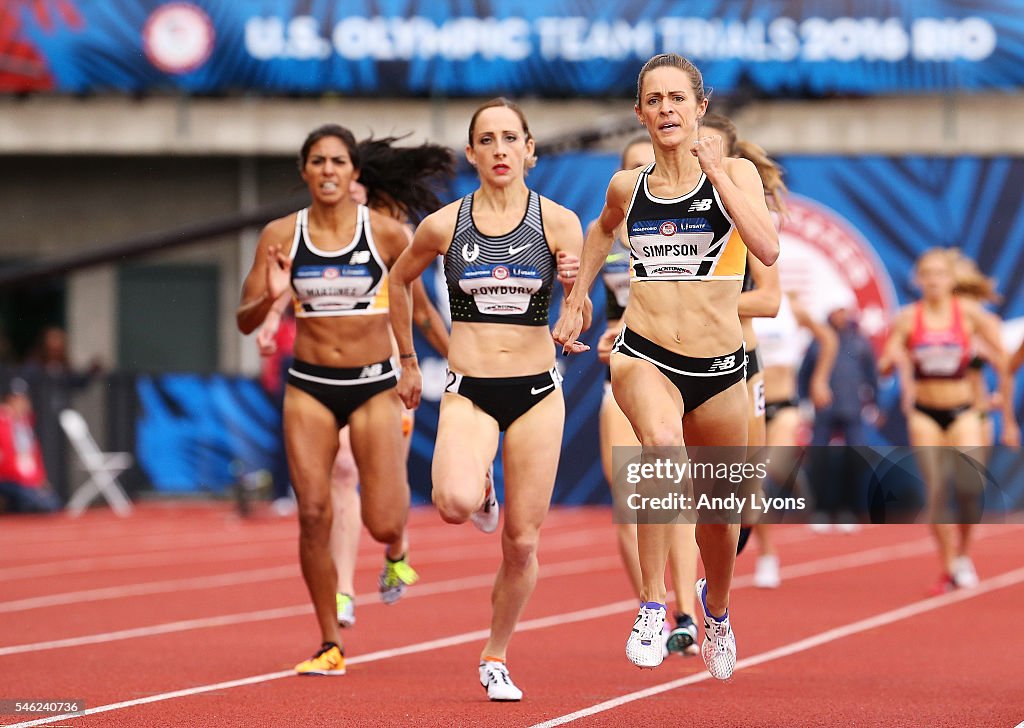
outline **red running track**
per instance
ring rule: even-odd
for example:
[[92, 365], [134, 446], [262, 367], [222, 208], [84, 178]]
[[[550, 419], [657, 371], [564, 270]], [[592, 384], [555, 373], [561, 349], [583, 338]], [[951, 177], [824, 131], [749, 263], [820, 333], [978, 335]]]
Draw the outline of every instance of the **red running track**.
[[739, 646], [739, 670], [728, 684], [711, 679], [698, 658], [672, 658], [655, 671], [639, 671], [627, 663], [622, 649], [636, 610], [618, 562], [609, 511], [599, 509], [554, 510], [544, 528], [539, 582], [510, 650], [510, 670], [526, 696], [520, 704], [490, 704], [476, 678], [476, 666], [488, 625], [490, 585], [499, 559], [499, 538], [442, 523], [430, 508], [411, 515], [412, 559], [422, 578], [395, 607], [381, 606], [374, 593], [381, 549], [365, 536], [357, 576], [357, 625], [345, 633], [349, 674], [338, 678], [296, 677], [289, 669], [317, 647], [318, 635], [297, 565], [295, 519], [255, 518], [242, 522], [221, 506], [148, 505], [126, 521], [97, 510], [78, 520], [4, 517], [0, 530], [0, 699], [82, 699], [92, 714], [39, 722], [9, 713], [0, 716], [0, 725], [137, 726], [524, 726], [549, 725], [614, 726], [684, 724], [711, 726], [1017, 726], [1024, 718], [1020, 668], [1024, 647], [1024, 552], [1020, 525], [980, 526], [974, 557], [983, 582], [978, 589], [928, 598], [939, 567], [925, 527], [874, 527], [852, 535], [813, 536], [801, 527], [783, 527], [777, 534], [784, 567], [782, 588], [765, 592], [749, 586], [755, 554], [741, 556], [731, 610]]

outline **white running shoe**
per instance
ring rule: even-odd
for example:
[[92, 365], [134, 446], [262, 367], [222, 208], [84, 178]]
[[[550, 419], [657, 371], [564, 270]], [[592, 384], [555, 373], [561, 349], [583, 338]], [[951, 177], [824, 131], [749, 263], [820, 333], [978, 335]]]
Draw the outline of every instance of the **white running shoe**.
[[479, 678], [482, 686], [486, 689], [489, 700], [494, 701], [518, 701], [522, 699], [523, 692], [514, 685], [504, 662], [488, 660], [479, 663]]
[[969, 589], [977, 587], [979, 583], [979, 579], [972, 561], [969, 556], [964, 555], [954, 559], [952, 567], [952, 575], [954, 583], [958, 588]]
[[760, 555], [756, 563], [755, 572], [753, 578], [754, 587], [768, 589], [774, 589], [780, 587], [781, 581], [779, 566], [779, 561], [776, 555]]
[[709, 672], [714, 677], [721, 680], [728, 680], [733, 674], [737, 659], [736, 641], [731, 628], [728, 611], [720, 621], [708, 615], [706, 604], [706, 580], [702, 578], [696, 582], [695, 589], [697, 597], [702, 606], [705, 616], [705, 639], [701, 646], [701, 654]]
[[339, 627], [345, 628], [352, 627], [356, 620], [354, 613], [354, 600], [352, 596], [342, 593], [336, 593], [336, 606], [337, 620]]
[[661, 664], [665, 655], [665, 640], [663, 636], [663, 630], [667, 613], [665, 605], [653, 602], [641, 603], [632, 631], [626, 643], [626, 656], [635, 665], [641, 668], [655, 668]]
[[491, 533], [496, 530], [499, 519], [499, 507], [493, 482], [493, 463], [489, 468], [485, 478], [485, 494], [483, 503], [480, 508], [469, 517], [472, 522], [483, 533]]

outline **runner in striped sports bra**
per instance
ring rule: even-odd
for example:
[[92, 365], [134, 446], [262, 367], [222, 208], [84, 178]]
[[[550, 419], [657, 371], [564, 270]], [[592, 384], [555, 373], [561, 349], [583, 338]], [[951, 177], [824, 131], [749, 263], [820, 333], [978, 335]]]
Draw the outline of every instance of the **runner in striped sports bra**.
[[572, 286], [583, 238], [577, 215], [528, 189], [524, 176], [533, 159], [534, 145], [525, 116], [514, 103], [500, 97], [479, 107], [471, 119], [466, 156], [479, 172], [480, 188], [426, 218], [417, 229], [412, 245], [393, 268], [390, 282], [392, 322], [403, 360], [399, 393], [409, 408], [418, 404], [423, 381], [413, 352], [407, 288], [439, 255], [444, 257], [452, 320], [448, 381], [441, 405], [432, 470], [433, 500], [445, 522], [460, 524], [468, 520], [487, 533], [498, 526], [498, 504], [494, 488], [481, 488], [481, 479], [495, 456], [500, 432], [504, 432], [505, 517], [502, 535], [502, 561], [493, 588], [491, 630], [479, 664], [479, 679], [491, 701], [519, 701], [522, 695], [505, 666], [506, 652], [520, 614], [533, 591], [538, 569], [537, 550], [540, 528], [549, 506], [561, 447], [564, 406], [548, 325], [548, 310], [557, 270], [565, 292]]
[[[631, 249], [633, 278], [624, 327], [611, 356], [613, 393], [645, 449], [657, 447], [680, 449], [686, 444], [746, 447], [749, 406], [744, 382], [745, 362], [738, 305], [747, 248], [768, 266], [778, 257], [778, 237], [767, 208], [758, 172], [751, 162], [724, 156], [721, 137], [700, 137], [697, 124], [708, 108], [701, 73], [691, 62], [675, 54], [663, 54], [650, 59], [639, 74], [635, 113], [650, 133], [657, 163], [644, 169], [617, 172], [609, 185], [605, 206], [585, 245], [577, 284], [567, 299], [553, 337], [564, 347], [575, 349], [582, 326], [585, 294], [607, 256], [617, 228], [625, 220]], [[726, 680], [735, 669], [736, 647], [727, 611], [736, 554], [738, 525], [698, 521], [697, 540], [707, 576], [695, 585], [706, 617], [702, 656], [713, 677]], [[666, 617], [664, 576], [672, 525], [642, 523], [637, 527], [642, 580], [641, 605], [625, 648], [628, 660], [640, 667], [657, 667], [663, 659], [659, 636]]]
[[[884, 375], [898, 367], [904, 412], [907, 416], [909, 438], [927, 487], [927, 511], [938, 548], [942, 573], [932, 592], [944, 592], [954, 588], [974, 586], [973, 565], [967, 570], [966, 542], [959, 545], [947, 508], [948, 498], [947, 483], [952, 474], [947, 454], [935, 446], [945, 446], [970, 451], [985, 444], [982, 422], [975, 407], [974, 390], [967, 375], [972, 354], [972, 338], [977, 337], [987, 345], [1002, 399], [1003, 422], [1001, 440], [1005, 446], [1018, 446], [1020, 437], [1013, 406], [1013, 383], [997, 323], [977, 303], [955, 296], [955, 252], [937, 247], [924, 253], [915, 265], [915, 280], [921, 291], [921, 299], [901, 310], [894, 324], [878, 368]], [[957, 492], [960, 497], [972, 497], [970, 493]]]
[[[679, 523], [674, 527], [669, 552], [668, 565], [676, 595], [677, 608], [674, 615], [675, 626], [666, 637], [665, 646], [669, 653], [695, 656], [699, 650], [696, 643], [697, 629], [692, 617], [695, 612], [695, 595], [689, 586], [696, 578], [697, 554], [693, 523]], [[628, 301], [630, 286], [630, 258], [628, 244], [623, 242], [626, 230], [620, 229], [616, 234], [614, 243], [601, 271], [601, 277], [605, 288], [607, 328], [597, 345], [598, 359], [607, 365], [613, 343], [621, 329], [622, 321]], [[628, 420], [619, 407], [612, 393], [610, 369], [605, 368], [607, 379], [599, 413], [599, 432], [603, 470], [608, 484], [614, 483], [613, 460], [614, 447], [639, 447], [639, 442]], [[638, 599], [642, 588], [635, 523], [622, 522], [615, 524], [620, 557]], [[649, 165], [654, 158], [654, 151], [648, 134], [628, 142], [623, 152], [621, 169], [634, 169]]]
[[342, 675], [345, 669], [337, 622], [336, 573], [330, 551], [331, 517], [330, 473], [338, 448], [338, 430], [349, 424], [352, 448], [362, 482], [362, 519], [374, 539], [387, 545], [380, 585], [382, 601], [393, 602], [417, 577], [406, 561], [406, 523], [410, 499], [401, 434], [402, 407], [395, 390], [396, 380], [389, 329], [386, 272], [409, 243], [403, 225], [352, 201], [349, 188], [361, 169], [357, 144], [347, 128], [327, 124], [308, 135], [300, 153], [300, 172], [313, 200], [309, 208], [269, 223], [262, 232], [252, 267], [244, 282], [237, 317], [238, 329], [248, 334], [263, 322], [274, 303], [291, 287], [296, 301], [297, 331], [283, 409], [285, 443], [292, 483], [297, 497], [300, 526], [300, 560], [322, 635], [322, 647], [312, 658], [295, 666], [299, 674]]

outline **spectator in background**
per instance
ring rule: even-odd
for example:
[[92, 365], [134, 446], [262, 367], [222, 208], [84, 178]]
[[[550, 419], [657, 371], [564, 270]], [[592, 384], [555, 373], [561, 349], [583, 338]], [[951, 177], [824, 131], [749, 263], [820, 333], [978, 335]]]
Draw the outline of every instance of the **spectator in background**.
[[[815, 401], [815, 416], [811, 439], [812, 453], [810, 460], [816, 510], [818, 514], [812, 527], [819, 532], [828, 532], [834, 522], [842, 533], [856, 530], [855, 517], [864, 510], [862, 506], [867, 473], [865, 462], [852, 450], [847, 447], [838, 452], [830, 452], [823, 449], [838, 439], [844, 446], [860, 446], [867, 445], [863, 426], [865, 413], [877, 413], [876, 401], [878, 388], [876, 358], [871, 343], [858, 329], [855, 304], [849, 298], [829, 305], [828, 323], [838, 338], [838, 351], [829, 381], [832, 397], [830, 403], [822, 405]], [[810, 346], [799, 371], [799, 389], [803, 397], [810, 389], [810, 382], [819, 354], [819, 347], [816, 341]], [[877, 417], [870, 414], [869, 419], [874, 421]]]
[[0, 511], [23, 513], [54, 512], [61, 509], [61, 503], [49, 486], [40, 448], [33, 428], [34, 418], [27, 381], [14, 377], [7, 385], [0, 407]]
[[99, 361], [95, 359], [85, 372], [76, 372], [71, 366], [68, 352], [66, 331], [59, 326], [51, 325], [41, 331], [33, 348], [26, 359], [25, 365], [28, 370], [35, 370], [51, 376], [65, 376], [72, 387], [84, 386], [101, 368]]
[[64, 441], [64, 435], [59, 424], [59, 413], [73, 406], [73, 397], [90, 385], [102, 368], [99, 360], [94, 360], [85, 370], [73, 368], [68, 351], [67, 335], [64, 329], [57, 325], [48, 325], [40, 331], [33, 346], [17, 373], [28, 382], [32, 395], [32, 400], [37, 417], [35, 432], [41, 444], [47, 471], [58, 492], [65, 493], [68, 486], [68, 459]]
[[[829, 382], [832, 395], [832, 403], [815, 409], [815, 417], [811, 445], [826, 446], [836, 437], [841, 437], [843, 444], [856, 446], [866, 444], [863, 427], [864, 412], [872, 412], [876, 402], [878, 379], [875, 355], [870, 342], [860, 331], [856, 319], [856, 310], [852, 302], [842, 302], [835, 305], [828, 315], [828, 322], [838, 337], [838, 352]], [[799, 390], [803, 397], [810, 389], [810, 381], [820, 349], [815, 341], [809, 348], [799, 371]]]

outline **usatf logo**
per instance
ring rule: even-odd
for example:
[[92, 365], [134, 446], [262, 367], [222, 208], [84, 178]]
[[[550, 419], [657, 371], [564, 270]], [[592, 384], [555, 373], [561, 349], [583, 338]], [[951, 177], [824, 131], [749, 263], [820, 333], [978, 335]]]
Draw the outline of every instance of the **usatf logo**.
[[370, 251], [362, 250], [364, 251], [356, 251], [351, 254], [349, 261], [350, 264], [357, 265], [365, 264], [369, 262], [371, 257]]
[[339, 272], [337, 268], [330, 267], [324, 269], [323, 273], [323, 277], [328, 280], [336, 278], [339, 276]]
[[660, 234], [664, 236], [670, 236], [674, 235], [677, 231], [677, 227], [674, 221], [665, 221], [660, 225], [659, 230]]
[[691, 212], [706, 211], [710, 210], [713, 200], [710, 198], [705, 198], [703, 199], [699, 199], [692, 201], [688, 211]]
[[476, 244], [474, 242], [471, 249], [469, 244], [465, 244], [462, 248], [462, 256], [466, 262], [471, 263], [475, 261], [480, 256], [480, 247]]
[[736, 356], [734, 355], [729, 355], [727, 356], [714, 359], [708, 367], [708, 372], [718, 372], [729, 371], [735, 368]]
[[510, 274], [508, 268], [504, 266], [496, 266], [492, 272], [492, 277], [497, 280], [504, 280], [508, 278]]

